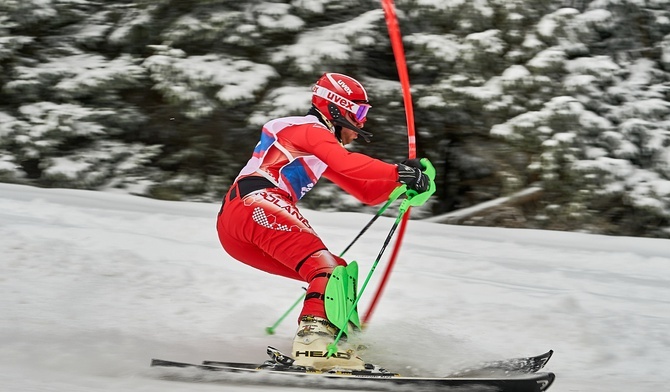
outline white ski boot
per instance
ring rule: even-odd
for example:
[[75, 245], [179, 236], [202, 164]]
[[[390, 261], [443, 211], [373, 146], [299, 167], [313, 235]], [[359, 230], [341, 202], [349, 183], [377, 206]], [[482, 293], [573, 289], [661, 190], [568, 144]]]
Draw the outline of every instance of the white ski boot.
[[336, 368], [350, 370], [365, 370], [365, 364], [363, 360], [357, 356], [354, 350], [347, 347], [343, 341], [338, 342], [338, 352], [328, 358], [328, 345], [334, 342], [336, 336], [339, 331], [334, 325], [327, 320], [323, 318], [311, 316], [303, 316], [300, 321], [298, 330], [293, 342], [292, 355], [295, 361], [292, 365], [310, 367], [320, 370], [328, 370]]

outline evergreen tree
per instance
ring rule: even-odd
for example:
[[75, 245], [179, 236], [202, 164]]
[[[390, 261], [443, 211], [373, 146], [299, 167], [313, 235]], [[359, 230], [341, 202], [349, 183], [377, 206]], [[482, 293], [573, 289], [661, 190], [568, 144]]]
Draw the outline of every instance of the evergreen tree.
[[[117, 189], [171, 200], [218, 200], [249, 157], [264, 122], [279, 116], [304, 114], [309, 107], [310, 85], [325, 71], [349, 73], [367, 86], [373, 108], [366, 127], [375, 134], [372, 142], [351, 147], [394, 163], [406, 157], [406, 126], [402, 95], [379, 0], [263, 0], [115, 1], [4, 0], [0, 10], [0, 180], [40, 185], [96, 189]], [[541, 199], [517, 209], [524, 226], [630, 235], [670, 237], [670, 0], [643, 2], [631, 0], [396, 0], [413, 91], [419, 155], [431, 158], [438, 168], [438, 194], [432, 213], [446, 212], [503, 196], [532, 185], [545, 189]], [[305, 202], [314, 209], [361, 210], [361, 205], [326, 183], [311, 192]]]

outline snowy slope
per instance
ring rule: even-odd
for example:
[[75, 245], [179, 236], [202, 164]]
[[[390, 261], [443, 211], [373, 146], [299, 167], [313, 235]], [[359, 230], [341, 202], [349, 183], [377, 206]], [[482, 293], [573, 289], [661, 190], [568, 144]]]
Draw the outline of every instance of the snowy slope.
[[[264, 327], [271, 325], [300, 294], [302, 283], [260, 273], [229, 258], [219, 246], [214, 226], [218, 205], [159, 201], [111, 193], [47, 189], [0, 184], [0, 309], [0, 383], [5, 391], [148, 391], [260, 391], [268, 388], [241, 385], [187, 384], [160, 380], [147, 366], [152, 357], [188, 361], [207, 359], [261, 361], [267, 344], [288, 350], [295, 327], [294, 315], [281, 326], [273, 337], [264, 335]], [[362, 339], [370, 347], [363, 358], [401, 372], [437, 375], [478, 360], [535, 354], [553, 348], [556, 352], [547, 369], [558, 374], [552, 391], [657, 391], [667, 389], [670, 345], [670, 242], [666, 240], [600, 236], [572, 233], [453, 226], [411, 221], [401, 255], [382, 301]], [[368, 215], [303, 211], [334, 252], [341, 251], [369, 219]], [[393, 220], [382, 217], [346, 257], [361, 262], [361, 277], [365, 276]], [[384, 257], [361, 304], [363, 313], [385, 267]]]

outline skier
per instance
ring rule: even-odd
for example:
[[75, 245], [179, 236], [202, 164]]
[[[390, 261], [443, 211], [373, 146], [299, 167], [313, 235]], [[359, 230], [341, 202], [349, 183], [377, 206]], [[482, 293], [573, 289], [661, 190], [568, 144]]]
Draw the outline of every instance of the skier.
[[370, 106], [366, 89], [356, 80], [343, 74], [325, 73], [312, 88], [312, 105], [307, 115], [274, 119], [265, 124], [252, 156], [242, 170], [225, 196], [217, 221], [217, 231], [222, 246], [229, 255], [243, 263], [266, 272], [306, 282], [308, 286], [292, 350], [295, 365], [321, 369], [342, 368], [358, 370], [364, 369], [364, 363], [351, 348], [326, 359], [327, 345], [332, 343], [339, 330], [328, 318], [324, 304], [324, 293], [332, 272], [338, 265], [346, 266], [347, 262], [329, 251], [307, 220], [295, 205], [316, 183], [322, 175], [364, 203], [374, 205], [384, 202], [400, 183], [419, 193], [427, 192], [432, 180], [423, 172], [420, 160], [408, 160], [398, 164], [389, 164], [362, 154], [350, 152], [343, 147], [361, 136], [368, 142], [372, 134], [363, 129]]

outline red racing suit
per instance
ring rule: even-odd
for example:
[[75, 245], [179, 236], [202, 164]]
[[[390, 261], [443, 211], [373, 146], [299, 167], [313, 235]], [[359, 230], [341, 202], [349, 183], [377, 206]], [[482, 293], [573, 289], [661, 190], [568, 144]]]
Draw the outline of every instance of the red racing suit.
[[334, 134], [313, 115], [302, 117], [287, 117], [274, 120], [264, 125], [260, 142], [256, 146], [254, 153], [224, 198], [224, 202], [217, 220], [217, 231], [222, 246], [230, 256], [257, 269], [308, 283], [307, 294], [300, 317], [308, 315], [326, 318], [323, 300], [325, 287], [331, 272], [338, 265], [347, 265], [344, 260], [331, 253], [296, 206], [296, 202], [312, 188], [322, 175], [365, 204], [374, 205], [385, 201], [398, 184], [397, 166], [361, 154], [349, 152], [339, 143]]

